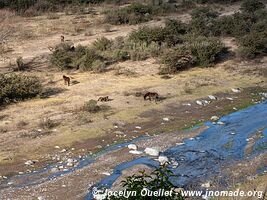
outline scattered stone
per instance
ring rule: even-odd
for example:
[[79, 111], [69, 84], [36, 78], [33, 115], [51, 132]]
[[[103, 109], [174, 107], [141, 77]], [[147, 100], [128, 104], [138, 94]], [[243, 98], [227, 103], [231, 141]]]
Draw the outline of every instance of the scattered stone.
[[169, 121], [169, 118], [165, 117], [167, 118], [163, 118], [163, 121]]
[[67, 185], [63, 185], [61, 186], [65, 188], [66, 186]]
[[203, 106], [204, 105], [202, 101], [198, 100], [196, 102], [197, 105]]
[[60, 147], [58, 146], [56, 146], [53, 148], [60, 149]]
[[177, 146], [184, 145], [186, 143], [182, 142], [180, 143], [176, 143]]
[[134, 127], [137, 129], [142, 129], [142, 127], [138, 126]]
[[172, 164], [172, 168], [174, 168], [174, 169], [178, 167], [178, 165], [179, 165], [177, 161], [173, 161]]
[[52, 173], [56, 173], [60, 170], [58, 168], [54, 167], [55, 168], [51, 168], [50, 172]]
[[157, 160], [159, 161], [161, 165], [163, 165], [169, 162], [169, 161], [168, 157], [164, 156], [159, 156]]
[[158, 150], [154, 148], [147, 148], [144, 150], [147, 155], [154, 156], [159, 156], [159, 150]]
[[219, 125], [225, 125], [225, 123], [220, 121], [216, 123]]
[[129, 152], [130, 154], [139, 155], [143, 153], [142, 151], [134, 150], [130, 150]]
[[262, 96], [265, 98], [267, 98], [267, 93], [262, 92], [258, 94]]
[[100, 174], [102, 174], [108, 176], [112, 175], [111, 174], [107, 172], [104, 172]]
[[17, 174], [21, 175], [25, 173], [24, 172], [20, 172]]
[[237, 108], [233, 107], [233, 110], [239, 110]]
[[189, 103], [184, 103], [181, 105], [186, 106], [191, 106], [191, 104]]
[[206, 183], [201, 184], [201, 187], [208, 188], [212, 187], [211, 186], [210, 182], [206, 182]]
[[41, 132], [42, 132], [42, 129], [39, 129], [36, 131]]
[[45, 200], [45, 198], [41, 196], [40, 196], [36, 199], [41, 200]]
[[193, 137], [189, 138], [189, 140], [194, 140], [196, 138], [191, 138]]
[[133, 144], [129, 144], [128, 147], [129, 149], [133, 150], [137, 150], [137, 145]]
[[217, 97], [216, 97], [212, 95], [208, 95], [208, 98], [211, 100], [217, 100]]
[[119, 135], [123, 135], [125, 134], [121, 131], [115, 131], [114, 134]]
[[230, 135], [235, 135], [236, 133], [235, 132], [231, 132]]
[[59, 152], [63, 153], [67, 151], [66, 149], [63, 149]]
[[29, 160], [25, 162], [26, 163], [24, 164], [29, 166], [34, 164], [35, 162], [31, 160]]
[[219, 119], [219, 117], [217, 116], [212, 116], [211, 119], [213, 121], [218, 121]]
[[233, 98], [229, 97], [228, 97], [226, 99], [231, 101], [235, 100]]
[[234, 88], [233, 87], [232, 92], [236, 93], [240, 93], [241, 92], [240, 88]]

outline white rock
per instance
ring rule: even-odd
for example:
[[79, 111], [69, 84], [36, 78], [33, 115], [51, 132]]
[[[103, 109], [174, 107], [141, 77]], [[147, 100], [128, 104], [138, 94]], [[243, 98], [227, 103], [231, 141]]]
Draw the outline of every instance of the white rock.
[[59, 171], [59, 169], [55, 167], [53, 168], [51, 168], [50, 171], [51, 173], [55, 173]]
[[66, 160], [68, 161], [66, 162], [70, 163], [74, 163], [75, 161], [75, 160], [70, 158]]
[[173, 161], [172, 164], [172, 168], [174, 168], [174, 169], [178, 167], [178, 165], [179, 165], [177, 161]]
[[240, 93], [242, 91], [238, 88], [232, 88], [232, 92], [236, 93]]
[[210, 188], [211, 185], [210, 182], [208, 182], [201, 184], [201, 187]]
[[191, 106], [191, 104], [189, 103], [184, 103], [181, 105], [186, 106]]
[[204, 105], [202, 101], [198, 100], [197, 99], [196, 104], [199, 105], [203, 106]]
[[147, 148], [143, 151], [145, 151], [145, 153], [151, 156], [159, 156], [159, 150], [158, 150], [154, 148]]
[[137, 145], [133, 144], [129, 144], [128, 147], [129, 149], [133, 150], [137, 150]]
[[216, 97], [212, 95], [208, 95], [208, 98], [211, 100], [216, 100], [217, 98]]
[[180, 143], [176, 143], [177, 146], [184, 145], [186, 143], [182, 142]]
[[164, 156], [159, 156], [157, 160], [159, 161], [161, 165], [162, 165], [169, 162], [169, 161], [168, 157]]
[[129, 153], [132, 154], [139, 155], [143, 153], [142, 151], [134, 150], [130, 150]]
[[124, 135], [124, 132], [120, 131], [115, 131], [114, 134], [120, 135]]
[[226, 99], [231, 101], [235, 100], [233, 98], [229, 97], [228, 97]]
[[235, 135], [236, 133], [235, 132], [231, 132], [230, 135]]
[[112, 175], [111, 174], [107, 172], [104, 172], [100, 174], [102, 174], [108, 176]]
[[39, 129], [36, 131], [41, 132], [42, 132], [42, 129]]
[[66, 149], [62, 149], [60, 152], [62, 153], [68, 151]]
[[264, 92], [258, 94], [262, 96], [265, 98], [267, 98], [267, 93], [262, 93]]
[[41, 200], [45, 200], [45, 198], [41, 196], [40, 196], [36, 199]]
[[219, 117], [217, 116], [212, 116], [211, 119], [213, 121], [218, 121], [219, 119]]
[[165, 117], [167, 118], [163, 118], [163, 121], [169, 121], [169, 118]]
[[60, 149], [60, 147], [59, 146], [55, 146], [56, 149]]
[[29, 160], [25, 162], [25, 165], [33, 165], [35, 163], [31, 160]]
[[143, 129], [139, 126], [134, 127], [137, 129]]
[[225, 123], [220, 121], [216, 123], [219, 125], [225, 125]]

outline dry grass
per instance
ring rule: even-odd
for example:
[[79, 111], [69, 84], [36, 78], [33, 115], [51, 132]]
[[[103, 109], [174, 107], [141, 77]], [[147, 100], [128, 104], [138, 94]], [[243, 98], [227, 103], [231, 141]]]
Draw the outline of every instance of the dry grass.
[[[54, 46], [60, 42], [60, 35], [65, 35], [66, 39], [71, 41], [76, 45], [80, 44], [85, 45], [91, 44], [97, 38], [103, 36], [110, 38], [125, 36], [139, 26], [113, 26], [103, 29], [103, 15], [67, 15], [58, 12], [52, 21], [48, 19], [50, 14], [43, 16], [23, 18], [4, 11], [0, 16], [7, 16], [2, 23], [8, 29], [12, 30], [8, 43], [9, 48], [14, 48], [14, 52], [4, 54], [10, 57], [12, 63], [18, 57], [23, 57], [26, 62], [35, 58], [42, 60], [29, 72], [23, 72], [27, 74], [34, 74], [44, 79], [44, 85], [56, 90], [60, 88], [64, 90], [53, 94], [48, 98], [31, 100], [7, 106], [4, 110], [1, 110], [1, 115], [9, 116], [0, 121], [0, 139], [5, 141], [0, 147], [0, 155], [10, 155], [15, 163], [18, 156], [38, 157], [56, 145], [63, 145], [70, 146], [76, 142], [91, 138], [96, 138], [105, 134], [116, 122], [121, 120], [131, 123], [139, 123], [150, 119], [140, 117], [141, 113], [153, 109], [163, 110], [167, 105], [199, 98], [218, 92], [226, 92], [235, 87], [249, 87], [265, 80], [263, 76], [233, 73], [220, 64], [216, 68], [204, 69], [197, 68], [174, 75], [171, 79], [162, 79], [158, 74], [160, 65], [153, 59], [135, 62], [125, 61], [109, 68], [117, 70], [123, 76], [116, 76], [113, 71], [102, 74], [95, 74], [72, 72], [68, 75], [77, 83], [68, 87], [63, 85], [62, 73], [48, 67], [47, 57], [49, 53], [48, 46]], [[99, 103], [112, 108], [100, 113], [92, 113], [85, 115], [77, 111], [86, 101], [107, 95], [114, 100], [106, 103]], [[47, 118], [61, 123], [52, 129], [52, 133], [35, 138], [21, 138], [21, 127], [26, 130], [26, 135], [40, 129], [40, 119]], [[158, 104], [143, 101], [142, 97], [124, 96], [125, 92], [142, 92], [145, 91], [155, 91], [168, 99]], [[0, 60], [0, 72], [4, 71], [9, 63]], [[149, 22], [148, 26], [161, 25], [163, 21]], [[232, 68], [239, 67], [240, 63], [233, 61], [235, 65]], [[184, 19], [185, 14], [179, 15], [174, 15]], [[103, 8], [96, 8], [98, 12]]]

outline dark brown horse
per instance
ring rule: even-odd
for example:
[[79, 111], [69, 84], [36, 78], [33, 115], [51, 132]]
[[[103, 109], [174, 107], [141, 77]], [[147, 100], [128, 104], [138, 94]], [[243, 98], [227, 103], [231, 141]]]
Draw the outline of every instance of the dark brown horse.
[[70, 79], [71, 81], [70, 77], [68, 77], [64, 75], [63, 76], [64, 84], [70, 86]]
[[155, 101], [159, 99], [159, 97], [158, 93], [154, 92], [147, 92], [144, 96], [144, 100], [150, 99], [149, 100], [151, 101], [153, 98]]
[[108, 98], [110, 97], [108, 96], [104, 96], [106, 97], [99, 97], [98, 101], [105, 102], [112, 100]]

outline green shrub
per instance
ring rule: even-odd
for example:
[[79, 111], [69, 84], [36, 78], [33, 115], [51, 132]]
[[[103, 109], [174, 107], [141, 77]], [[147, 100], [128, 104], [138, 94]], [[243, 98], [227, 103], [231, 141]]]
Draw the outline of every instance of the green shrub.
[[[126, 177], [122, 182], [122, 187], [127, 191], [135, 191], [136, 195], [128, 197], [121, 197], [113, 196], [109, 197], [109, 199], [114, 200], [124, 200], [129, 199], [127, 200], [146, 199], [159, 199], [159, 198], [157, 197], [148, 197], [146, 198], [143, 196], [141, 191], [146, 188], [147, 189], [151, 191], [160, 191], [158, 190], [170, 191], [174, 189], [175, 187], [170, 180], [171, 177], [174, 176], [173, 173], [164, 166], [161, 166], [155, 170], [151, 173], [146, 175], [145, 171], [141, 171], [140, 174], [135, 174], [131, 176]], [[184, 198], [178, 191], [177, 195], [174, 191], [171, 196], [167, 196], [160, 198], [161, 199], [164, 200], [183, 200]]]
[[14, 70], [21, 71], [22, 71], [26, 69], [27, 67], [27, 66], [24, 62], [22, 57], [18, 57], [16, 60], [17, 68]]
[[40, 120], [39, 125], [40, 128], [47, 130], [51, 129], [57, 126], [57, 123], [56, 123], [52, 120], [49, 118], [44, 118]]
[[249, 59], [253, 59], [254, 58], [258, 55], [265, 55], [267, 52], [267, 32], [258, 32], [254, 31], [238, 39], [238, 42], [240, 46], [239, 48], [240, 54], [241, 56]]
[[113, 10], [110, 10], [105, 13], [105, 21], [112, 24], [116, 25], [121, 24], [136, 24], [144, 22], [151, 20], [152, 9], [151, 6], [138, 3], [134, 3], [130, 5], [129, 6]]
[[[78, 68], [81, 69], [83, 71], [93, 71], [95, 67], [96, 70], [97, 68], [96, 63], [94, 63], [94, 62], [103, 60], [102, 59], [102, 57], [95, 52], [95, 50], [87, 48], [85, 54], [83, 55], [75, 61], [75, 65], [80, 67]], [[100, 69], [99, 71], [101, 71]], [[99, 66], [100, 68], [100, 65]]]
[[218, 13], [208, 8], [197, 8], [193, 10], [191, 14], [192, 18], [190, 25], [190, 31], [196, 34], [204, 35], [205, 36], [209, 36], [216, 35], [215, 30], [215, 23], [218, 16]]
[[142, 27], [136, 31], [132, 32], [129, 37], [129, 39], [134, 41], [136, 43], [140, 43], [140, 42], [149, 44], [153, 42], [159, 43], [164, 42], [164, 29], [161, 27]]
[[144, 27], [140, 28], [136, 31], [132, 32], [128, 38], [136, 43], [141, 43], [139, 42], [150, 44], [154, 42], [155, 43], [159, 44], [160, 46], [164, 43], [168, 46], [174, 46], [180, 43], [182, 43], [181, 35], [183, 35], [187, 32], [187, 28], [185, 24], [179, 21], [175, 20], [168, 20], [165, 22], [165, 26], [164, 28], [160, 27]]
[[161, 68], [161, 74], [166, 74], [175, 73], [178, 71], [180, 71], [188, 69], [194, 66], [195, 66], [196, 60], [196, 58], [192, 55], [190, 51], [188, 50], [183, 46], [184, 47], [182, 47], [175, 49], [169, 49], [165, 51], [161, 58], [161, 61], [165, 66]]
[[75, 48], [70, 44], [66, 43], [61, 43], [56, 47], [51, 56], [50, 60], [52, 64], [62, 70], [69, 69], [80, 69], [83, 71], [91, 71], [95, 69], [97, 69], [96, 71], [102, 71], [102, 67], [101, 70], [100, 69], [100, 65], [98, 68], [96, 64], [93, 65], [94, 62], [98, 60], [98, 61], [102, 61], [103, 58], [94, 49], [87, 47], [82, 46], [80, 45]]
[[265, 6], [263, 2], [259, 0], [245, 0], [242, 4], [240, 10], [245, 13], [247, 12], [248, 13], [253, 13], [258, 10], [266, 8], [265, 7]]
[[221, 53], [222, 54], [225, 50], [225, 48], [222, 42], [216, 38], [211, 38], [201, 37], [197, 37], [199, 38], [194, 38], [189, 41], [189, 43], [188, 47], [192, 55], [196, 57], [197, 59], [197, 65], [205, 67], [209, 67], [209, 66], [213, 65]]
[[116, 50], [115, 50], [113, 54], [114, 54], [113, 57], [116, 61], [124, 61], [129, 59], [129, 54], [126, 50], [118, 49]]
[[97, 50], [104, 51], [110, 49], [112, 45], [112, 41], [108, 39], [105, 37], [100, 37], [102, 38], [97, 38], [97, 39], [93, 44], [93, 45]]
[[95, 72], [104, 72], [106, 69], [106, 65], [103, 61], [99, 60], [95, 60], [92, 64], [92, 70]]
[[83, 110], [84, 110], [91, 113], [95, 113], [100, 111], [100, 106], [97, 105], [97, 101], [91, 99], [91, 100], [88, 101], [84, 103]]
[[14, 101], [22, 100], [35, 97], [40, 94], [41, 94], [42, 90], [43, 89], [40, 81], [37, 77], [33, 76], [18, 75], [11, 73], [13, 74], [0, 74], [0, 105]]

